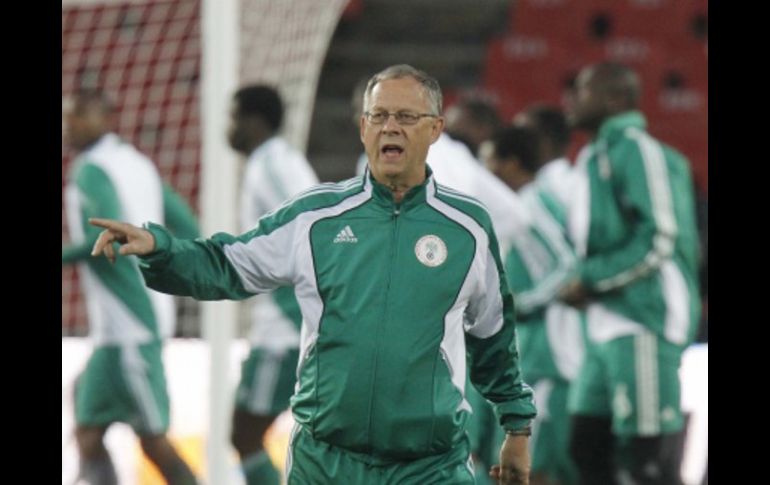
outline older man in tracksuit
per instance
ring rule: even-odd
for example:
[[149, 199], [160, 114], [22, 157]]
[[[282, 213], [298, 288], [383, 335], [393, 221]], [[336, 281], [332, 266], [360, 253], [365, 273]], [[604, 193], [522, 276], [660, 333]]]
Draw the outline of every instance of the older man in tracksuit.
[[356, 483], [475, 483], [465, 429], [470, 409], [465, 397], [466, 374], [491, 404], [507, 434], [500, 453], [500, 464], [489, 472], [503, 483], [528, 484], [529, 458], [527, 447], [530, 421], [535, 415], [531, 391], [520, 378], [511, 298], [488, 213], [477, 200], [437, 184], [425, 162], [428, 146], [437, 139], [443, 127], [440, 89], [436, 80], [409, 66], [394, 66], [374, 76], [367, 87], [360, 132], [371, 166], [364, 175], [338, 184], [323, 184], [300, 194], [277, 211], [262, 218], [256, 228], [237, 237], [221, 233], [206, 241], [185, 242], [173, 238], [160, 226], [148, 224], [146, 230], [115, 221], [92, 221], [106, 229], [93, 250], [113, 258], [110, 241], [123, 242], [122, 253], [142, 255], [147, 284], [162, 291], [193, 296], [199, 299], [244, 298], [282, 286], [293, 285], [303, 315], [297, 388], [291, 402], [297, 425], [292, 434], [286, 463], [289, 484]]

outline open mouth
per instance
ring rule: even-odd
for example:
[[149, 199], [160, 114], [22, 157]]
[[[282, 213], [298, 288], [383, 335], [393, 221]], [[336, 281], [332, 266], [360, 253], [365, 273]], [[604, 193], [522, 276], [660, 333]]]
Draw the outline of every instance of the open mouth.
[[386, 144], [381, 147], [381, 152], [385, 157], [390, 158], [395, 158], [399, 156], [403, 153], [404, 149], [398, 145], [392, 144]]

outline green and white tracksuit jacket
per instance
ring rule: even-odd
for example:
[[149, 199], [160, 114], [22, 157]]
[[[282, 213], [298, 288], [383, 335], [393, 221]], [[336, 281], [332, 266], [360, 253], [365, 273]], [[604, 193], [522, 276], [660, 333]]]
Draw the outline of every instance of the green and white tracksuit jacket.
[[[569, 267], [570, 271], [574, 271], [577, 261], [568, 232], [568, 211], [572, 194], [572, 167], [568, 160], [562, 157], [549, 161], [536, 173], [535, 184], [538, 196], [536, 200], [538, 208], [533, 212], [540, 212], [542, 216], [535, 218], [536, 223], [543, 221], [549, 225], [557, 224], [568, 247], [562, 251], [552, 251], [559, 262], [552, 267], [557, 268]], [[552, 299], [545, 309], [545, 326], [549, 347], [555, 367], [562, 378], [571, 381], [577, 376], [585, 354], [585, 321], [584, 312], [555, 299], [557, 295], [552, 295]]]
[[587, 307], [588, 333], [592, 341], [605, 342], [621, 336], [650, 332], [673, 344], [685, 346], [694, 338], [700, 311], [697, 276], [698, 238], [695, 219], [693, 186], [689, 164], [681, 154], [656, 140], [645, 131], [646, 123], [642, 113], [631, 111], [609, 118], [602, 124], [595, 139], [580, 152], [575, 173], [575, 200], [569, 215], [570, 232], [578, 255], [584, 258], [578, 272], [584, 285], [596, 294], [596, 302]]
[[531, 182], [517, 193], [531, 215], [531, 223], [526, 233], [518, 237], [505, 258], [505, 267], [511, 288], [516, 298], [519, 344], [523, 354], [522, 369], [529, 383], [544, 378], [571, 380], [577, 373], [582, 359], [583, 347], [583, 336], [579, 315], [559, 307], [555, 303], [558, 292], [571, 275], [577, 263], [574, 251], [567, 240], [564, 228], [558, 221], [558, 203], [550, 194], [542, 190], [537, 182]]
[[192, 296], [202, 300], [246, 298], [282, 285], [293, 285], [303, 314], [297, 389], [291, 403], [295, 419], [321, 441], [385, 461], [409, 459], [445, 452], [462, 439], [470, 407], [464, 397], [468, 361], [472, 382], [493, 405], [504, 429], [517, 429], [529, 424], [535, 413], [530, 388], [523, 383], [519, 372], [512, 299], [498, 254], [497, 242], [486, 210], [472, 198], [436, 184], [428, 168], [426, 181], [408, 192], [401, 203], [395, 204], [388, 188], [374, 181], [369, 173], [338, 184], [322, 184], [298, 196], [261, 220], [257, 228], [237, 237], [220, 233], [208, 240], [184, 241], [172, 238], [161, 226], [148, 225], [156, 240], [156, 251], [142, 258], [143, 272], [148, 285], [161, 291]]
[[150, 343], [172, 335], [176, 318], [173, 297], [148, 289], [145, 285], [140, 274], [135, 257], [122, 257], [112, 264], [105, 258], [90, 258], [90, 253], [101, 229], [87, 223], [89, 217], [95, 217], [119, 219], [139, 225], [148, 219], [166, 222], [175, 233], [182, 237], [193, 238], [198, 236], [197, 222], [188, 206], [170, 187], [164, 186], [154, 164], [146, 157], [114, 134], [106, 134], [93, 145], [79, 155], [73, 163], [65, 190], [65, 205], [72, 245], [62, 247], [62, 264], [79, 263], [79, 273], [86, 301], [91, 337], [95, 346]]

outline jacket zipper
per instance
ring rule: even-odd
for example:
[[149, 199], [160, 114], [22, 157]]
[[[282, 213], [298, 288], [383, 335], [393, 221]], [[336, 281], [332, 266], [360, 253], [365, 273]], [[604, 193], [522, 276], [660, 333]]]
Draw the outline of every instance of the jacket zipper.
[[[393, 211], [391, 219], [393, 226], [391, 245], [391, 252], [389, 268], [385, 294], [385, 310], [381, 322], [387, 323], [389, 319], [390, 309], [390, 290], [395, 263], [397, 256], [398, 226], [398, 218], [400, 214], [400, 208], [397, 204]], [[374, 407], [378, 365], [378, 355], [381, 324], [377, 326], [375, 333], [375, 349], [373, 359], [372, 383], [371, 387], [368, 425], [367, 430], [367, 441], [371, 442]]]

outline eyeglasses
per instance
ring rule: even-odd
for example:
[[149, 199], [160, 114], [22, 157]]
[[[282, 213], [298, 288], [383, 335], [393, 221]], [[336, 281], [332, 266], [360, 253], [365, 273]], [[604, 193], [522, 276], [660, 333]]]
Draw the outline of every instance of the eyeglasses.
[[368, 112], [369, 111], [363, 113], [369, 124], [378, 125], [383, 124], [387, 122], [388, 119], [392, 114], [399, 125], [415, 125], [422, 117], [438, 117], [438, 115], [425, 113], [417, 113], [409, 111], [400, 111], [394, 112], [382, 111]]

